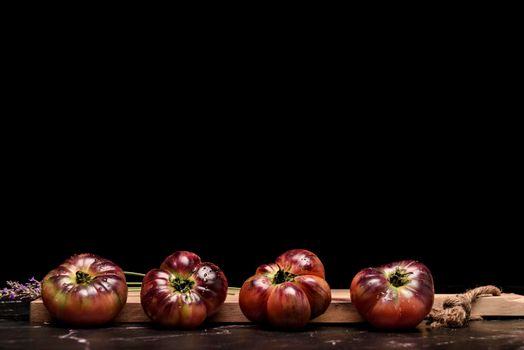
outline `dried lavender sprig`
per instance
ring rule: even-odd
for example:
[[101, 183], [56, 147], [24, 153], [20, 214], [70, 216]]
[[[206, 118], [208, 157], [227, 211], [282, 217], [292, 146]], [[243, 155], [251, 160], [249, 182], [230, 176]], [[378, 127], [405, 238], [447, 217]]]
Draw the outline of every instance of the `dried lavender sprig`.
[[8, 281], [6, 282], [9, 288], [0, 289], [0, 301], [26, 300], [33, 300], [39, 298], [41, 294], [41, 284], [33, 276], [27, 283], [23, 284], [17, 281]]

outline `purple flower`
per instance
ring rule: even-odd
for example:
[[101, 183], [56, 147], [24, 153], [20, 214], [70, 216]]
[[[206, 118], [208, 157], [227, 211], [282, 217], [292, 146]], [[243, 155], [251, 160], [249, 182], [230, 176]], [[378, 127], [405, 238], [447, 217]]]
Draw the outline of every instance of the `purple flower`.
[[10, 288], [6, 287], [0, 290], [0, 301], [4, 300], [33, 300], [38, 298], [41, 294], [41, 284], [33, 276], [27, 283], [23, 284], [17, 281], [7, 281], [6, 283]]

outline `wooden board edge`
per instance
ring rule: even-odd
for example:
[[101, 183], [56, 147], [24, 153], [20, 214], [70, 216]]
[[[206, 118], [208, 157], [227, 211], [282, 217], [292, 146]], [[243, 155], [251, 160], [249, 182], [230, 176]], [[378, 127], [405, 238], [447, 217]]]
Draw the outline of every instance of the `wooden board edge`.
[[[505, 293], [500, 296], [488, 296], [480, 298], [474, 305], [472, 311], [472, 316], [499, 316], [524, 317], [524, 296], [512, 293]], [[362, 319], [348, 298], [334, 300], [325, 313], [310, 322], [314, 323], [346, 324], [362, 322]], [[249, 323], [241, 311], [237, 300], [230, 300], [223, 305], [217, 314], [209, 318], [208, 323]], [[135, 301], [126, 305], [114, 322], [117, 323], [146, 323], [150, 321], [143, 312], [141, 305]], [[30, 323], [46, 323], [52, 321], [50, 316], [41, 300], [36, 300], [30, 303]], [[437, 294], [435, 297], [435, 306], [441, 305], [443, 300], [447, 295]]]

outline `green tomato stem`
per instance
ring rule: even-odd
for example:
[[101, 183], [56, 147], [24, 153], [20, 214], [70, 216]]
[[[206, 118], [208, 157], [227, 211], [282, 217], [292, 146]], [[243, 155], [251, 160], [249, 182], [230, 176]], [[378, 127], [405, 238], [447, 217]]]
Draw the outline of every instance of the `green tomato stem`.
[[404, 269], [397, 267], [395, 271], [389, 275], [388, 279], [391, 284], [396, 288], [401, 287], [409, 283], [412, 272], [408, 272]]
[[86, 284], [90, 282], [92, 278], [89, 274], [82, 271], [77, 271], [76, 274], [76, 283], [81, 284]]
[[181, 278], [177, 276], [177, 277], [170, 279], [171, 284], [175, 291], [182, 293], [186, 293], [190, 291], [193, 287], [196, 281], [187, 279], [181, 279]]
[[286, 282], [292, 282], [297, 275], [294, 274], [290, 272], [279, 269], [275, 275], [274, 276], [272, 282], [274, 285], [279, 284]]

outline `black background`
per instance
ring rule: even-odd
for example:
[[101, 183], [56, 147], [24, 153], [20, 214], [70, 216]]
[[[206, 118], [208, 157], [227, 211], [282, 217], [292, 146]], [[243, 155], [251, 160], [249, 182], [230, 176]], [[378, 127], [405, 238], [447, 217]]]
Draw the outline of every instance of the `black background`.
[[[179, 249], [191, 250], [222, 267], [233, 286], [239, 286], [260, 264], [270, 262], [287, 249], [306, 248], [316, 252], [325, 263], [328, 280], [334, 288], [346, 288], [359, 269], [410, 257], [425, 262], [434, 274], [437, 291], [457, 291], [489, 282], [511, 290], [523, 285], [520, 237], [522, 233], [522, 128], [510, 119], [521, 109], [515, 74], [520, 66], [513, 42], [503, 43], [506, 34], [468, 35], [454, 43], [440, 36], [406, 29], [404, 34], [381, 30], [371, 41], [361, 35], [371, 29], [368, 23], [350, 40], [342, 29], [323, 35], [313, 29], [311, 35], [296, 32], [281, 43], [273, 40], [224, 40], [238, 35], [238, 27], [226, 36], [208, 30], [197, 40], [181, 35], [190, 44], [175, 50], [155, 35], [122, 33], [116, 37], [103, 33], [69, 33], [60, 26], [52, 36], [33, 29], [22, 39], [12, 36], [11, 50], [6, 43], [3, 107], [6, 115], [2, 123], [0, 280], [40, 277], [74, 253], [93, 252], [115, 261], [127, 270], [144, 272], [159, 265], [165, 256]], [[333, 32], [344, 33], [338, 40]]]
[[297, 148], [290, 153], [283, 153], [282, 149], [236, 153], [208, 148], [190, 154], [179, 151], [141, 154], [125, 147], [120, 150], [75, 148], [75, 152], [58, 153], [46, 147], [42, 150], [34, 147], [10, 160], [4, 198], [5, 203], [2, 248], [0, 259], [2, 280], [40, 277], [74, 253], [93, 252], [115, 261], [126, 270], [145, 272], [159, 265], [166, 256], [177, 250], [193, 250], [205, 260], [214, 262], [224, 270], [232, 286], [239, 286], [260, 264], [269, 262], [288, 249], [305, 248], [315, 252], [325, 264], [328, 281], [333, 288], [347, 288], [352, 278], [359, 269], [403, 259], [417, 259], [427, 264], [434, 275], [437, 292], [458, 291], [487, 283], [499, 285], [506, 291], [519, 291], [524, 282], [519, 272], [521, 248], [515, 237], [521, 232], [520, 215], [513, 201], [518, 185], [515, 163], [498, 153], [491, 155], [487, 152], [463, 153], [456, 150], [436, 150], [429, 147], [420, 152], [405, 148], [381, 146], [363, 153], [348, 149], [330, 153]]

